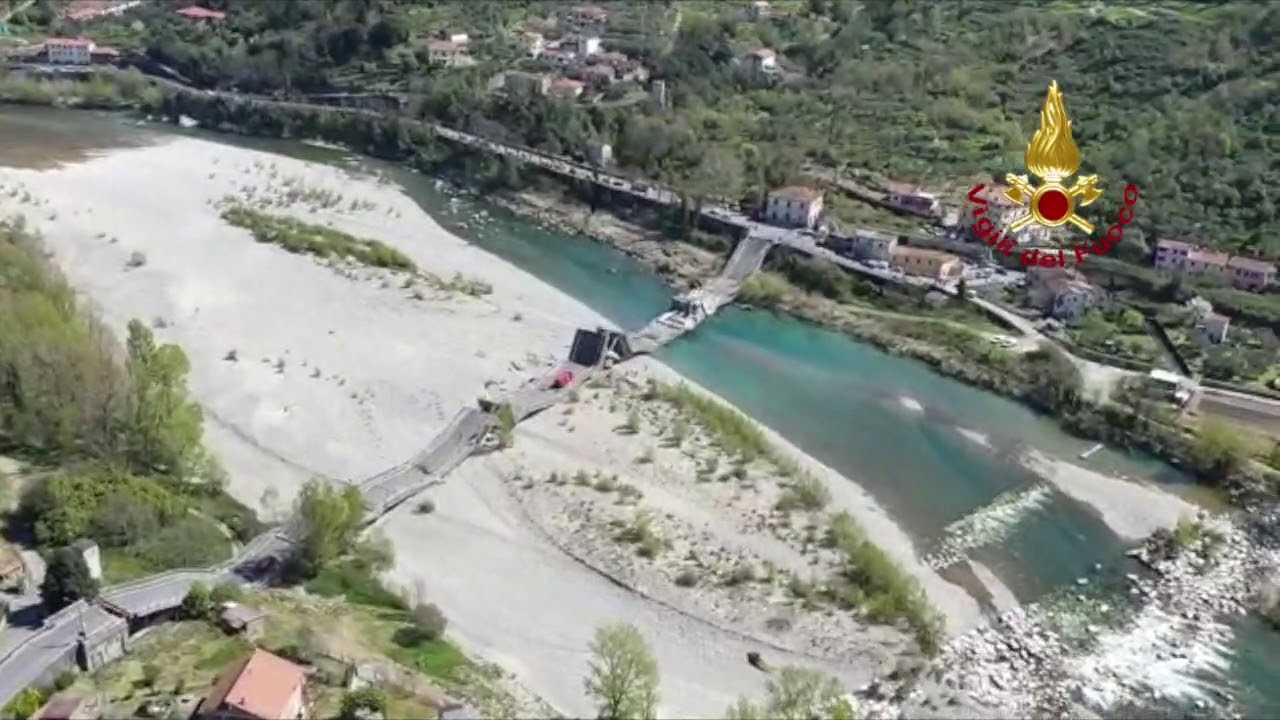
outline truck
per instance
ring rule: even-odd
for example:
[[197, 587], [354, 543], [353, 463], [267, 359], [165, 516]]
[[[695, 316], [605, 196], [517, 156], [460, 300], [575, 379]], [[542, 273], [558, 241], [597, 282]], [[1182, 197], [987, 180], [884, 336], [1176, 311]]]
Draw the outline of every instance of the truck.
[[551, 389], [562, 389], [571, 385], [575, 377], [573, 372], [567, 369], [562, 369], [557, 371], [553, 377]]

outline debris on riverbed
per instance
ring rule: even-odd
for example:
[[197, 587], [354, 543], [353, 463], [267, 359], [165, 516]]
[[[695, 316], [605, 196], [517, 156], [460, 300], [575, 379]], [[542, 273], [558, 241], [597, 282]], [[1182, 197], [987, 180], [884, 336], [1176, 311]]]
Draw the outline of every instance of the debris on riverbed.
[[[1172, 707], [1223, 716], [1237, 712], [1222, 676], [1229, 666], [1234, 630], [1230, 620], [1245, 613], [1264, 575], [1280, 561], [1275, 532], [1277, 522], [1274, 516], [1253, 515], [1248, 522], [1204, 516], [1173, 531], [1157, 533], [1129, 554], [1149, 571], [1125, 575], [1128, 596], [1116, 598], [1113, 604], [1132, 603], [1135, 610], [1114, 628], [1099, 620], [1083, 618], [1086, 644], [1063, 635], [1061, 608], [1046, 602], [1012, 610], [951, 642], [902, 705], [863, 703], [869, 717], [930, 716], [956, 713], [957, 695], [983, 709], [983, 714], [1016, 717], [1058, 717], [1086, 712], [1110, 712], [1122, 707]], [[1089, 612], [1098, 613], [1107, 603], [1092, 603]]]

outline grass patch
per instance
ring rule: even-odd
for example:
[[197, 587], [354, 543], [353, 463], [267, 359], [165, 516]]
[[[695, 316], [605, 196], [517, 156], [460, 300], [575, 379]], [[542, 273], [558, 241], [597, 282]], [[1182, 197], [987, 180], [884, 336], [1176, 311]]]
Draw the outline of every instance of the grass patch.
[[833, 517], [828, 529], [827, 544], [842, 554], [844, 564], [837, 576], [828, 583], [827, 598], [848, 609], [861, 609], [872, 621], [883, 622], [905, 621], [914, 633], [921, 649], [930, 654], [937, 653], [943, 633], [943, 619], [930, 604], [918, 582], [894, 563], [880, 548], [868, 540], [861, 530], [847, 513], [841, 512]]
[[762, 307], [772, 307], [781, 302], [792, 287], [784, 277], [776, 273], [764, 271], [751, 274], [743, 283], [739, 293], [739, 299], [743, 302]]
[[807, 474], [802, 474], [788, 485], [784, 490], [777, 504], [778, 510], [789, 511], [797, 510], [812, 511], [822, 509], [830, 502], [830, 492], [824, 483], [819, 479]]
[[746, 465], [755, 460], [766, 460], [782, 476], [793, 479], [780, 502], [780, 509], [816, 510], [826, 505], [830, 496], [822, 482], [805, 472], [795, 459], [778, 451], [755, 422], [745, 415], [705, 394], [696, 391], [684, 383], [673, 385], [651, 380], [643, 399], [664, 401], [705, 429], [714, 444], [721, 450], [737, 458], [735, 477], [745, 479]]
[[222, 669], [251, 652], [252, 646], [238, 638], [228, 636], [204, 622], [180, 622], [160, 626], [134, 641], [126, 655], [95, 673], [78, 676], [68, 691], [76, 693], [102, 693], [107, 706], [104, 717], [132, 717], [143, 702], [185, 693], [204, 694]]
[[460, 650], [446, 640], [421, 640], [410, 647], [399, 647], [392, 651], [391, 656], [406, 666], [412, 667], [429, 676], [444, 679], [455, 679], [458, 670], [468, 666], [469, 662]]
[[402, 611], [407, 610], [407, 604], [403, 597], [383, 586], [363, 568], [353, 563], [344, 563], [324, 568], [304, 585], [306, 590], [319, 596], [343, 598], [350, 603]]
[[103, 582], [106, 585], [128, 582], [154, 574], [156, 570], [147, 562], [130, 554], [124, 548], [100, 548], [102, 562]]
[[188, 515], [177, 520], [174, 524], [160, 528], [150, 535], [125, 546], [102, 548], [103, 573], [106, 584], [130, 581], [168, 570], [182, 568], [204, 568], [224, 562], [232, 556], [232, 543], [214, 521], [202, 516]]
[[230, 224], [249, 230], [257, 241], [277, 245], [293, 253], [313, 255], [324, 258], [342, 258], [349, 257], [366, 266], [412, 271], [417, 271], [416, 265], [403, 253], [377, 240], [359, 238], [328, 227], [307, 223], [291, 218], [272, 215], [241, 205], [235, 205], [222, 211], [222, 218]]
[[694, 390], [686, 384], [669, 384], [652, 381], [645, 399], [657, 399], [668, 403], [680, 412], [690, 416], [710, 434], [714, 443], [721, 449], [747, 461], [762, 459], [772, 460], [775, 454], [765, 435], [752, 420], [736, 410]]

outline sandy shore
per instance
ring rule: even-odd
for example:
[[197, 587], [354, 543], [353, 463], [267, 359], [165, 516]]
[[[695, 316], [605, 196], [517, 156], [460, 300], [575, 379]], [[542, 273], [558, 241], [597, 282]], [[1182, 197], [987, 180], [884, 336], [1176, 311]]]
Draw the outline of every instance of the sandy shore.
[[[348, 480], [369, 475], [414, 454], [459, 407], [473, 402], [487, 385], [516, 382], [565, 353], [573, 329], [603, 322], [592, 310], [519, 270], [447, 234], [397, 188], [338, 169], [192, 139], [175, 139], [153, 147], [117, 151], [80, 164], [48, 171], [0, 170], [0, 214], [21, 213], [38, 229], [73, 284], [87, 295], [110, 326], [121, 328], [135, 316], [151, 322], [161, 340], [181, 344], [192, 361], [191, 388], [206, 411], [208, 441], [230, 473], [232, 494], [253, 505], [276, 494], [279, 513], [309, 475]], [[467, 462], [430, 494], [439, 510], [422, 516], [406, 506], [380, 525], [398, 549], [392, 581], [407, 588], [420, 588], [449, 614], [451, 632], [469, 649], [506, 667], [557, 708], [572, 715], [590, 712], [582, 692], [590, 634], [599, 622], [624, 621], [636, 624], [652, 644], [663, 669], [663, 716], [717, 716], [738, 696], [760, 694], [764, 677], [745, 663], [745, 653], [765, 647], [770, 662], [821, 666], [854, 686], [866, 681], [901, 642], [890, 634], [866, 629], [866, 639], [886, 652], [766, 649], [804, 644], [794, 638], [750, 639], [753, 620], [692, 616], [619, 587], [557, 548], [557, 530], [511, 482], [513, 468], [547, 473], [625, 463], [613, 454], [640, 452], [603, 421], [562, 427], [555, 409], [518, 430], [513, 450]], [[492, 285], [493, 293], [482, 297], [409, 289], [390, 272], [333, 267], [260, 243], [218, 218], [217, 204], [230, 195], [392, 245], [438, 276], [464, 275]], [[847, 508], [875, 541], [921, 580], [955, 632], [978, 621], [977, 603], [922, 564], [907, 537], [865, 492], [769, 433], [772, 441], [829, 484], [833, 509]], [[739, 543], [754, 561], [798, 569], [803, 555], [783, 541], [758, 539], [708, 509], [675, 520], [707, 531], [721, 545]], [[654, 362], [627, 369], [638, 378], [675, 375]], [[656, 480], [645, 497], [662, 511], [679, 505], [674, 494], [664, 502]]]
[[1161, 528], [1172, 528], [1183, 518], [1194, 518], [1199, 510], [1197, 506], [1161, 489], [1103, 475], [1066, 461], [1053, 459], [1036, 452], [1031, 452], [1024, 459], [1025, 464], [1035, 472], [1045, 478], [1063, 493], [1094, 509], [1116, 536], [1132, 541], [1142, 540]]

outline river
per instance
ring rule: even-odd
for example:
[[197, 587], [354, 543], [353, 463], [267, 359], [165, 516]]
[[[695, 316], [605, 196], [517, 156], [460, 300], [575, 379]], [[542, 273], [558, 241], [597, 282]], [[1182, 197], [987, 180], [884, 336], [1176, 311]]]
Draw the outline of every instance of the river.
[[[1089, 444], [1063, 434], [1054, 423], [1017, 404], [937, 375], [917, 362], [893, 356], [835, 333], [789, 318], [732, 307], [659, 354], [665, 362], [772, 427], [813, 456], [865, 486], [927, 550], [947, 538], [947, 527], [966, 518], [973, 558], [982, 562], [1024, 603], [1059, 594], [1082, 576], [1094, 577], [1093, 588], [1106, 585], [1093, 569], [1099, 563], [1109, 577], [1128, 571], [1123, 553], [1126, 547], [1092, 511], [1046, 486], [1010, 458], [1022, 447], [1031, 446], [1056, 457], [1073, 458]], [[211, 139], [329, 163], [340, 162], [389, 175], [446, 228], [581, 300], [623, 328], [635, 328], [665, 308], [671, 291], [655, 276], [622, 253], [587, 239], [537, 226], [483, 201], [448, 192], [437, 182], [399, 167], [299, 143], [207, 135]], [[74, 161], [108, 149], [152, 142], [177, 129], [139, 126], [118, 116], [28, 109], [0, 110], [0, 164], [34, 166]], [[1251, 715], [1280, 716], [1280, 691], [1271, 680], [1280, 673], [1280, 639], [1254, 622], [1243, 625], [1232, 680], [1240, 684]], [[1186, 480], [1158, 462], [1104, 449], [1082, 464], [1091, 468], [1177, 487]], [[979, 587], [968, 571], [952, 569], [947, 574], [968, 587]]]

